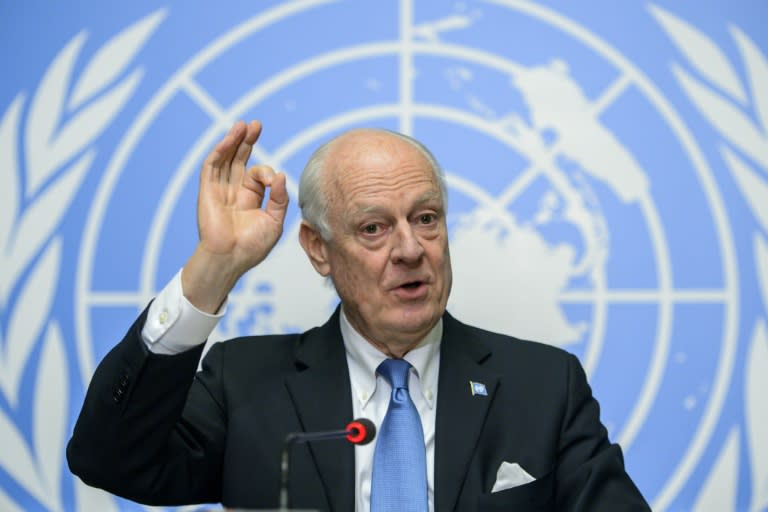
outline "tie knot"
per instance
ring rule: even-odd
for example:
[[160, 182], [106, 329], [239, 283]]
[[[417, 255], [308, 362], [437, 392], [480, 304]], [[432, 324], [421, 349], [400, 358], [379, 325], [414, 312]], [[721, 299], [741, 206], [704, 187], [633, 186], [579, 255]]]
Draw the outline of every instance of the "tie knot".
[[411, 365], [405, 359], [385, 359], [379, 366], [377, 370], [379, 374], [383, 376], [389, 383], [393, 389], [397, 389], [401, 388], [408, 389], [408, 376]]

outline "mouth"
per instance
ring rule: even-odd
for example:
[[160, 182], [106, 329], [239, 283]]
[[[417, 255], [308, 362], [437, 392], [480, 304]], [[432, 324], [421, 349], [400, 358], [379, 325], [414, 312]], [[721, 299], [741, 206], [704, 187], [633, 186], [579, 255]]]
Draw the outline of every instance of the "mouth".
[[420, 280], [414, 280], [405, 282], [397, 286], [393, 290], [400, 299], [410, 300], [420, 299], [426, 296], [428, 288], [426, 281]]

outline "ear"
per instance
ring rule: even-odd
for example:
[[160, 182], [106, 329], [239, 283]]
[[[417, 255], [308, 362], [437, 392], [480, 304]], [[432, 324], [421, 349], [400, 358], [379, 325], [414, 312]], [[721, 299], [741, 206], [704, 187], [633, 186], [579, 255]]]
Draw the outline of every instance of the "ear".
[[325, 277], [329, 275], [330, 271], [330, 266], [327, 253], [327, 243], [313, 227], [305, 221], [302, 221], [300, 228], [299, 237], [300, 243], [316, 271], [321, 275]]

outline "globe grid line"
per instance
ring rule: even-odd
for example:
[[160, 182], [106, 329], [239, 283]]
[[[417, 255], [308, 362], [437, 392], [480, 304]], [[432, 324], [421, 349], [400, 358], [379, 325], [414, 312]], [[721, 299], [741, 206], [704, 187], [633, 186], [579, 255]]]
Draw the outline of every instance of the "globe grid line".
[[[724, 356], [723, 361], [718, 369], [714, 392], [708, 401], [705, 417], [699, 424], [694, 440], [664, 489], [658, 496], [654, 507], [665, 507], [664, 499], [671, 500], [677, 493], [700, 456], [714, 425], [711, 419], [716, 416], [715, 412], [721, 408], [723, 396], [733, 365], [735, 330], [736, 320], [735, 313], [738, 302], [738, 294], [725, 292], [723, 294], [733, 300], [727, 304], [724, 323], [723, 350]], [[731, 245], [723, 242], [730, 242], [730, 232], [724, 228], [725, 212], [716, 194], [711, 187], [712, 179], [704, 170], [708, 170], [705, 162], [683, 124], [661, 96], [651, 87], [647, 87], [644, 91], [649, 98], [660, 100], [654, 103], [665, 116], [665, 120], [670, 124], [687, 151], [688, 155], [698, 172], [698, 176], [707, 194], [708, 202], [715, 216], [714, 224], [720, 241], [721, 259], [725, 268], [724, 274], [726, 285], [734, 286], [733, 278], [736, 274], [736, 268], [733, 264], [733, 253]], [[533, 8], [534, 6], [520, 4], [527, 8]], [[93, 217], [89, 216], [88, 221], [90, 225]], [[640, 83], [641, 90], [645, 85]], [[99, 192], [103, 191], [100, 185]]]
[[413, 86], [414, 79], [413, 44], [413, 6], [411, 0], [400, 0], [399, 7], [400, 48], [399, 55], [399, 99], [398, 103], [401, 107], [399, 131], [408, 135], [413, 135]]
[[542, 174], [542, 170], [537, 165], [530, 165], [516, 176], [516, 179], [500, 193], [495, 202], [498, 203], [498, 207], [503, 209], [512, 202], [538, 177]]
[[[725, 303], [732, 300], [727, 291], [716, 289], [695, 288], [689, 289], [679, 288], [669, 291], [670, 302], [675, 305], [684, 304], [714, 304]], [[138, 293], [119, 291], [90, 291], [85, 295], [87, 304], [98, 307], [111, 306], [135, 306], [141, 309], [147, 304], [143, 302], [143, 295]], [[658, 303], [662, 294], [653, 289], [609, 288], [600, 293], [607, 304], [644, 303]], [[593, 291], [574, 289], [566, 289], [558, 294], [559, 302], [577, 304], [594, 302], [597, 293]], [[152, 294], [156, 294], [159, 290], [153, 290]]]
[[614, 81], [604, 90], [600, 94], [597, 99], [593, 101], [593, 106], [595, 111], [596, 117], [616, 101], [633, 83], [633, 81], [629, 75], [623, 70]]
[[[640, 404], [635, 407], [636, 413], [631, 414], [625, 430], [628, 439], [633, 439], [639, 431], [646, 416], [641, 417], [640, 411], [647, 415], [658, 392], [667, 366], [672, 329], [672, 305], [669, 299], [669, 291], [672, 286], [671, 264], [663, 228], [657, 212], [647, 192], [641, 196], [639, 201], [651, 234], [651, 238], [656, 241], [652, 245], [657, 266], [658, 276], [658, 286], [662, 292], [659, 303], [655, 348], [647, 374], [645, 388], [653, 388], [653, 401], [649, 394], [644, 393]], [[623, 447], [624, 436], [620, 436], [619, 442]]]
[[204, 87], [190, 76], [185, 76], [181, 82], [181, 88], [193, 102], [199, 106], [205, 114], [218, 123], [220, 130], [227, 130], [236, 120], [228, 118], [227, 113], [224, 109], [208, 92]]
[[[671, 303], [678, 304], [692, 304], [723, 303], [732, 299], [725, 290], [700, 288], [678, 288], [670, 290], [666, 293]], [[612, 288], [603, 292], [606, 301], [615, 304], [635, 302], [656, 302], [660, 300], [662, 293], [652, 289]], [[578, 290], [565, 290], [558, 296], [562, 302], [580, 303], [593, 301], [595, 292]]]

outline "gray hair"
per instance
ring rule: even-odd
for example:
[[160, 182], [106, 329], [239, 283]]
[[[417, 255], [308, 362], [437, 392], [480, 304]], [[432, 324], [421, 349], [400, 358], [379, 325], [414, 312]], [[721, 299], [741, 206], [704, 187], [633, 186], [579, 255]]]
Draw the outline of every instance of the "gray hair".
[[[328, 197], [324, 189], [322, 177], [326, 163], [326, 157], [329, 151], [344, 133], [319, 146], [314, 152], [313, 152], [303, 170], [299, 185], [299, 205], [303, 219], [316, 229], [324, 240], [328, 241], [333, 237], [328, 219]], [[417, 140], [405, 134], [385, 129], [376, 128], [368, 130], [394, 136], [416, 148], [428, 162], [435, 178], [439, 185], [443, 203], [447, 205], [447, 188], [443, 171], [436, 159], [426, 146]]]

